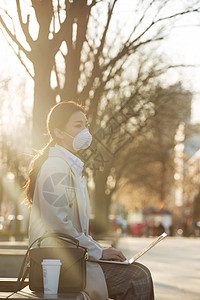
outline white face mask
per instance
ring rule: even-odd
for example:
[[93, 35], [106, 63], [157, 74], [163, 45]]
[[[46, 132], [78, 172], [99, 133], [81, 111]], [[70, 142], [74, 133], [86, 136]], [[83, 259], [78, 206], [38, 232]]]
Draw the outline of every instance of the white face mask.
[[64, 133], [72, 138], [73, 138], [73, 147], [75, 151], [79, 151], [79, 150], [88, 148], [90, 145], [92, 141], [92, 136], [87, 128], [86, 128], [80, 132], [74, 137], [69, 134], [66, 132], [64, 132]]

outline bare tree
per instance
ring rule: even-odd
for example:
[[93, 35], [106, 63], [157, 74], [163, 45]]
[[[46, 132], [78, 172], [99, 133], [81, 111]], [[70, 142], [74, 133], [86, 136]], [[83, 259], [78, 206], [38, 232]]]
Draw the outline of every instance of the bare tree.
[[153, 102], [155, 106], [156, 113], [154, 117], [148, 120], [148, 124], [141, 133], [135, 140], [127, 151], [123, 151], [119, 160], [116, 166], [116, 172], [117, 176], [116, 180], [116, 184], [123, 179], [126, 184], [132, 186], [132, 190], [136, 191], [142, 187], [146, 192], [146, 198], [145, 205], [152, 202], [152, 198], [158, 206], [162, 203], [169, 207], [173, 206], [172, 199], [173, 201], [172, 191], [175, 185], [174, 178], [175, 170], [174, 155], [175, 139], [174, 139], [176, 131], [180, 122], [185, 122], [186, 125], [189, 124], [191, 115], [191, 105], [192, 95], [190, 91], [184, 90], [180, 83], [165, 89], [158, 86], [153, 97]]
[[[37, 0], [25, 1], [15, 0], [17, 14], [9, 10], [8, 0], [1, 7], [1, 14], [0, 18], [1, 30], [23, 65], [34, 81], [33, 134], [33, 145], [40, 148], [44, 140], [46, 114], [56, 101], [74, 99], [81, 102], [86, 106], [90, 123], [94, 133], [98, 127], [108, 121], [114, 112], [119, 115], [118, 121], [114, 120], [112, 126], [107, 126], [107, 130], [114, 127], [122, 134], [126, 130], [126, 140], [131, 139], [130, 132], [125, 129], [127, 121], [132, 118], [134, 123], [132, 127], [134, 134], [144, 127], [148, 118], [154, 114], [153, 110], [148, 103], [150, 87], [157, 76], [170, 67], [166, 65], [157, 65], [154, 61], [154, 67], [149, 66], [151, 60], [146, 60], [147, 71], [142, 70], [139, 61], [140, 54], [146, 47], [150, 48], [152, 44], [158, 45], [165, 38], [176, 19], [188, 13], [194, 13], [199, 11], [199, 4], [191, 8], [191, 4], [186, 5], [181, 11], [173, 6], [174, 1], [168, 0], [163, 1], [159, 0], [127, 2], [126, 7], [131, 13], [123, 25], [117, 16], [125, 3], [119, 0], [108, 0], [104, 1], [92, 0], [72, 0], [59, 1], [46, 0], [41, 1]], [[104, 172], [96, 172], [95, 180], [96, 186], [95, 201], [97, 205], [96, 210], [101, 211], [102, 215], [98, 213], [99, 219], [98, 224], [102, 223], [102, 218], [106, 220], [107, 212], [104, 208], [108, 206], [106, 197], [102, 191], [105, 187], [109, 173], [115, 157], [116, 147], [120, 149], [122, 145], [117, 142], [112, 148], [110, 162], [103, 168]], [[95, 136], [97, 142], [103, 133], [105, 142], [107, 138], [107, 152], [112, 140], [108, 135], [99, 131]], [[124, 102], [128, 103], [129, 113], [125, 112]], [[173, 9], [167, 10], [171, 3]], [[100, 208], [98, 202], [104, 203]], [[117, 141], [121, 139], [119, 134]], [[122, 107], [119, 114], [119, 107]], [[37, 28], [36, 32], [32, 28]], [[102, 197], [105, 201], [101, 202]]]
[[[139, 0], [137, 4], [131, 8], [135, 20], [127, 37], [122, 38], [122, 42], [118, 39], [122, 36], [121, 30], [111, 39], [111, 33], [114, 16], [114, 10], [120, 1], [115, 0], [102, 2], [95, 0], [91, 1], [81, 0], [54, 2], [50, 0], [43, 1], [33, 0], [28, 2], [17, 0], [15, 2], [17, 14], [13, 16], [13, 11], [9, 11], [9, 4], [6, 0], [1, 7], [1, 14], [0, 18], [1, 30], [12, 47], [21, 62], [34, 81], [34, 96], [33, 121], [34, 145], [40, 146], [45, 128], [45, 115], [51, 106], [55, 103], [56, 95], [60, 95], [60, 99], [79, 99], [85, 104], [86, 100], [90, 98], [88, 113], [93, 116], [94, 121], [97, 114], [99, 102], [108, 84], [122, 75], [125, 62], [143, 46], [163, 39], [166, 33], [164, 29], [170, 24], [165, 21], [170, 21], [174, 18], [192, 11], [198, 11], [198, 7], [188, 8], [183, 11], [175, 11], [171, 14], [165, 12], [165, 7], [171, 1], [161, 1], [157, 0], [147, 1]], [[57, 79], [57, 85], [55, 89], [51, 89], [51, 76], [53, 72]], [[58, 66], [59, 56], [64, 64], [63, 78]], [[38, 30], [33, 33], [33, 27]], [[118, 50], [113, 52], [113, 46]], [[92, 27], [95, 32], [91, 35]], [[108, 43], [110, 38], [112, 43]], [[104, 14], [101, 18], [102, 11]]]

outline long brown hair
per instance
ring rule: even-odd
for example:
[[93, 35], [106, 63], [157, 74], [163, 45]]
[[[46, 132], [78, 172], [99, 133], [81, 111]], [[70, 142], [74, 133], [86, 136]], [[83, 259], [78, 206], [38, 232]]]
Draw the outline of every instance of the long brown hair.
[[49, 137], [49, 141], [43, 149], [39, 150], [37, 154], [33, 158], [29, 166], [29, 171], [27, 180], [25, 185], [25, 189], [26, 199], [30, 205], [32, 204], [35, 186], [37, 176], [40, 170], [42, 165], [48, 157], [49, 148], [56, 145], [57, 139], [55, 135], [54, 130], [56, 128], [63, 130], [66, 124], [73, 113], [77, 111], [81, 111], [85, 114], [84, 109], [81, 105], [76, 103], [72, 101], [64, 101], [55, 105], [50, 111], [48, 115], [46, 124], [47, 130]]

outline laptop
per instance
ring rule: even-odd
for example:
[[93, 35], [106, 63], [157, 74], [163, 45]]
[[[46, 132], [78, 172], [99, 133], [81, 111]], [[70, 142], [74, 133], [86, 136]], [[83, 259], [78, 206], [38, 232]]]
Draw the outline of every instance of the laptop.
[[121, 264], [125, 264], [127, 265], [132, 264], [148, 251], [162, 240], [168, 235], [165, 232], [163, 233], [159, 236], [152, 242], [143, 249], [136, 254], [136, 255], [129, 259], [122, 262], [123, 261], [106, 260], [98, 260], [94, 262], [108, 263]]

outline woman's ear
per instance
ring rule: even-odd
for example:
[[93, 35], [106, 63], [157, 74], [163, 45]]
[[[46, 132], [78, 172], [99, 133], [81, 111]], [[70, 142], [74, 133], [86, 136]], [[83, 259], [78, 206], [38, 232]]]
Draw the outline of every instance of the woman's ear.
[[57, 128], [55, 128], [54, 131], [55, 136], [60, 139], [63, 139], [63, 135], [61, 130]]

